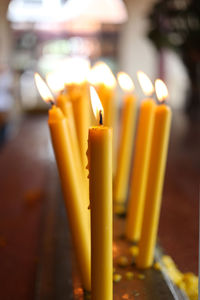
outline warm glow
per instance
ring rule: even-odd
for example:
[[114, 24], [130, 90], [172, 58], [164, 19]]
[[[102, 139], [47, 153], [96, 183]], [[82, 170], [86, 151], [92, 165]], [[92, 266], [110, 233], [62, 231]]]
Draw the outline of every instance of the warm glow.
[[35, 73], [34, 77], [36, 85], [40, 95], [44, 101], [48, 103], [49, 102], [54, 102], [54, 98], [51, 92], [46, 83], [41, 77], [38, 73]]
[[155, 89], [158, 100], [162, 102], [163, 101], [168, 97], [168, 91], [167, 87], [163, 81], [159, 79], [158, 78], [155, 82]]
[[98, 95], [94, 87], [90, 86], [90, 92], [92, 107], [94, 114], [97, 120], [99, 121], [100, 117], [100, 111], [102, 115], [103, 118], [103, 112], [104, 114], [103, 107], [100, 100]]
[[147, 75], [143, 72], [142, 71], [138, 71], [137, 74], [138, 79], [141, 87], [145, 95], [148, 96], [152, 95], [154, 91], [154, 87], [151, 81]]
[[88, 74], [90, 70], [90, 63], [88, 59], [80, 57], [74, 57], [66, 59], [63, 63], [62, 69], [63, 71], [65, 84], [74, 84], [72, 83], [80, 84], [85, 82], [86, 81], [87, 81]]
[[134, 89], [135, 88], [132, 80], [130, 76], [124, 72], [119, 72], [117, 75], [118, 82], [121, 88], [126, 92], [132, 92]]
[[64, 89], [65, 84], [64, 80], [64, 76], [63, 71], [62, 73], [60, 69], [59, 71], [52, 72], [47, 74], [46, 79], [48, 85], [54, 93], [58, 93]]
[[116, 81], [115, 77], [112, 72], [108, 65], [103, 62], [97, 62], [92, 68], [89, 73], [88, 80], [92, 85], [104, 84], [109, 87], [113, 89], [116, 85]]

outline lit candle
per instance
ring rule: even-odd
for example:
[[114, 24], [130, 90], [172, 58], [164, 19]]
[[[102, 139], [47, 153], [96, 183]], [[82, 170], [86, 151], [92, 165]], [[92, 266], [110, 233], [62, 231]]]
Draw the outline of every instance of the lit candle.
[[81, 173], [83, 173], [83, 170], [81, 162], [80, 152], [77, 135], [73, 109], [72, 104], [68, 96], [65, 91], [65, 75], [61, 68], [59, 69], [54, 72], [48, 73], [46, 77], [46, 79], [47, 83], [50, 88], [56, 95], [56, 106], [60, 108], [64, 115], [68, 120], [72, 142], [74, 146], [76, 159], [75, 160], [78, 164], [79, 165], [78, 169], [79, 168], [81, 164]]
[[[153, 128], [153, 124], [155, 113], [155, 109], [156, 105], [154, 100], [150, 98], [147, 98], [142, 101], [140, 108], [138, 122], [135, 145], [133, 163], [131, 180], [130, 185], [130, 193], [128, 201], [128, 205], [126, 227], [126, 235], [129, 240], [134, 241], [138, 241], [140, 237], [141, 233], [141, 229], [143, 216], [144, 206], [144, 201], [146, 188], [149, 159], [150, 153], [152, 132]], [[148, 96], [152, 95], [154, 89], [153, 85], [147, 75], [140, 71], [138, 74], [138, 78], [144, 93]]]
[[[74, 162], [74, 153], [71, 141], [68, 124], [67, 120], [60, 109], [53, 104], [49, 112], [49, 118], [48, 122], [50, 130], [52, 142], [57, 163], [63, 192], [69, 224], [75, 251], [81, 275], [82, 282], [85, 289], [89, 291], [91, 288], [91, 269], [90, 271], [91, 264], [90, 233], [87, 208], [84, 204], [83, 197], [83, 193], [79, 185], [79, 179], [75, 163]], [[48, 88], [45, 83], [37, 73], [35, 79], [38, 89], [43, 99], [47, 102], [53, 103], [53, 98]]]
[[[88, 149], [89, 183], [91, 215], [91, 242], [92, 246], [91, 259], [91, 274], [92, 296], [92, 300], [109, 300], [113, 299], [113, 283], [112, 275], [113, 277], [112, 248], [112, 129], [103, 125], [103, 108], [94, 87], [91, 87], [91, 94], [92, 106], [95, 105], [94, 110], [99, 120], [99, 126], [89, 128]], [[100, 108], [95, 108], [98, 103]]]
[[116, 115], [117, 113], [115, 99], [116, 80], [110, 68], [103, 62], [97, 62], [92, 68], [90, 72], [89, 73], [88, 79], [90, 83], [91, 84], [95, 87], [101, 101], [102, 105], [104, 109], [104, 125], [107, 126], [112, 127], [113, 131], [113, 173], [115, 173], [116, 166], [115, 161], [116, 163], [116, 155], [115, 146], [116, 142], [115, 137], [115, 129]]
[[161, 103], [156, 107], [155, 116], [151, 146], [150, 159], [148, 174], [148, 179], [146, 192], [145, 199], [144, 216], [143, 220], [141, 238], [139, 242], [139, 254], [136, 263], [139, 268], [147, 268], [151, 266], [153, 262], [155, 245], [156, 241], [159, 220], [163, 186], [166, 163], [168, 149], [168, 145], [171, 122], [171, 110], [168, 105], [164, 101], [168, 95], [167, 89], [164, 83], [160, 80], [156, 80], [155, 85], [156, 93], [158, 98]]
[[[85, 205], [88, 206], [89, 204], [89, 198], [88, 181], [85, 168], [84, 169], [82, 165], [80, 149], [77, 136], [76, 128], [72, 103], [69, 98], [64, 89], [65, 89], [65, 85], [64, 80], [65, 76], [64, 72], [60, 69], [56, 71], [48, 74], [46, 77], [47, 82], [49, 86], [54, 93], [57, 94], [56, 99], [56, 106], [59, 107], [68, 121], [69, 130], [72, 146], [75, 158], [74, 159], [75, 165], [76, 163], [77, 172], [79, 179], [80, 189], [84, 192], [82, 193], [86, 193], [86, 196], [83, 196], [83, 201], [86, 201]], [[90, 220], [90, 213], [88, 209], [88, 217]]]
[[115, 204], [123, 207], [127, 196], [129, 181], [130, 167], [132, 155], [133, 146], [133, 142], [135, 127], [136, 105], [136, 98], [133, 93], [134, 85], [132, 80], [125, 72], [121, 72], [117, 74], [119, 84], [122, 89], [125, 93], [123, 100], [120, 134], [118, 151], [117, 160], [117, 165], [115, 178], [114, 183], [114, 198]]

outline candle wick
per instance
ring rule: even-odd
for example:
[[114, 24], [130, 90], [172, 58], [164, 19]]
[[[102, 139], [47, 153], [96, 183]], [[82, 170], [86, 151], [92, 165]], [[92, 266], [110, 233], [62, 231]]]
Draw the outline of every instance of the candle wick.
[[53, 100], [49, 100], [48, 102], [52, 108], [53, 104], [54, 106], [54, 101]]
[[163, 101], [157, 101], [158, 103], [158, 105], [168, 104], [166, 103], [166, 99], [161, 100]]
[[103, 117], [101, 109], [99, 112], [99, 118], [100, 116], [99, 123], [101, 125], [103, 125]]

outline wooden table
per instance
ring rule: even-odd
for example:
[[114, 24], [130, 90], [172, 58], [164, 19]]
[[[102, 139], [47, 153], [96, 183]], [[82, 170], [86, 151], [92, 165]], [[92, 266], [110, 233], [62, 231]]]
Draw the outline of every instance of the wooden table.
[[[23, 119], [16, 134], [0, 149], [0, 189], [1, 193], [0, 202], [0, 258], [1, 262], [0, 275], [0, 300], [13, 299], [17, 300], [34, 299], [38, 297], [38, 287], [35, 287], [38, 277], [43, 275], [42, 270], [37, 270], [42, 246], [47, 247], [47, 251], [52, 251], [51, 247], [48, 243], [48, 238], [44, 242], [43, 235], [46, 217], [56, 204], [57, 199], [60, 198], [60, 190], [57, 172], [51, 147], [46, 120], [45, 116], [30, 116]], [[198, 206], [200, 174], [200, 162], [199, 158], [200, 148], [200, 124], [191, 122], [182, 114], [177, 114], [173, 124], [164, 191], [162, 211], [159, 232], [159, 239], [166, 252], [170, 254], [182, 271], [192, 271], [197, 273], [198, 265]], [[71, 248], [70, 237], [68, 233], [65, 245], [70, 256]], [[68, 287], [70, 292], [71, 284], [70, 280], [71, 266], [67, 264], [69, 275]], [[49, 226], [54, 226], [55, 214], [47, 216], [52, 219]], [[47, 287], [51, 288], [51, 278], [47, 278]]]

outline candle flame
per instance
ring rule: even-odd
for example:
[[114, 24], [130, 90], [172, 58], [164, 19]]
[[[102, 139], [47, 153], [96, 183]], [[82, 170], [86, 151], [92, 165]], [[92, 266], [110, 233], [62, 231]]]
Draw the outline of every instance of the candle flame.
[[154, 91], [154, 87], [151, 81], [147, 75], [143, 72], [142, 71], [138, 71], [137, 74], [138, 79], [142, 89], [145, 95], [148, 96], [152, 95]]
[[98, 95], [94, 87], [90, 86], [90, 91], [92, 107], [94, 114], [96, 118], [96, 119], [100, 121], [100, 111], [103, 118], [103, 116], [104, 110]]
[[127, 73], [123, 72], [119, 72], [117, 75], [117, 77], [119, 84], [123, 91], [124, 90], [126, 92], [131, 92], [133, 91], [135, 87], [134, 88], [134, 84], [131, 78]]
[[35, 73], [34, 76], [35, 81], [37, 89], [38, 89], [40, 95], [45, 102], [50, 103], [54, 102], [54, 98], [51, 92], [46, 83], [38, 73]]
[[73, 57], [65, 60], [63, 64], [64, 76], [64, 80], [65, 84], [73, 84], [73, 83], [77, 84], [81, 84], [87, 81], [88, 74], [90, 70], [90, 63], [88, 59], [80, 57]]
[[159, 79], [158, 78], [155, 82], [155, 89], [157, 97], [160, 102], [164, 101], [168, 96], [168, 91], [167, 87], [163, 81]]
[[102, 62], [97, 62], [91, 69], [89, 73], [88, 80], [90, 84], [95, 85], [103, 84], [111, 88], [114, 88], [116, 85], [116, 80], [114, 75], [111, 70], [106, 63]]
[[62, 71], [63, 70], [56, 70], [56, 71], [49, 73], [46, 76], [46, 80], [48, 85], [54, 93], [58, 93], [64, 90], [65, 85], [64, 74]]

